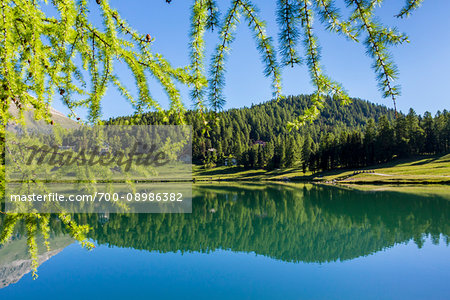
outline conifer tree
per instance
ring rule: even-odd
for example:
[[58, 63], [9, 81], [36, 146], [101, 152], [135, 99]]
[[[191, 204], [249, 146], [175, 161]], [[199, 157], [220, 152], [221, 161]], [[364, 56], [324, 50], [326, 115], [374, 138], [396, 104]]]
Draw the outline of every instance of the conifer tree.
[[302, 167], [303, 173], [306, 173], [307, 168], [311, 155], [312, 149], [311, 149], [313, 141], [309, 134], [304, 139], [303, 145], [302, 148]]

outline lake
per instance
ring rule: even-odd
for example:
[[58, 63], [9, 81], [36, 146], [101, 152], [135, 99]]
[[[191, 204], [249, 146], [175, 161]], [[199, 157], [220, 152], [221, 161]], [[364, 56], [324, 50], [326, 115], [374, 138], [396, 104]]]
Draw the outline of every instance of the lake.
[[[97, 247], [91, 251], [84, 249], [70, 238], [59, 220], [52, 218], [51, 251], [46, 253], [39, 238], [40, 262], [37, 279], [33, 280], [30, 273], [30, 263], [23, 226], [18, 226], [11, 242], [0, 249], [0, 299], [77, 299], [81, 298], [116, 299], [317, 299], [450, 299], [450, 197], [445, 193], [434, 193], [435, 188], [403, 188], [399, 190], [381, 188], [365, 191], [344, 187], [304, 184], [224, 184], [194, 185], [192, 214], [81, 214], [73, 216], [79, 223], [91, 225], [89, 236]], [[449, 187], [439, 187], [444, 191]]]

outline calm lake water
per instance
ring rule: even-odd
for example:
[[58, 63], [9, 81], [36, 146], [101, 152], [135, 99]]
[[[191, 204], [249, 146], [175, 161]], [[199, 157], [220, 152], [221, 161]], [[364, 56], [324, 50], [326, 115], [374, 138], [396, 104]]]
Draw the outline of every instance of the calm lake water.
[[19, 227], [12, 242], [0, 249], [0, 299], [133, 299], [138, 298], [151, 299], [450, 299], [450, 199], [441, 196], [388, 191], [364, 192], [341, 188], [301, 184], [239, 185], [222, 184], [216, 185], [194, 186], [193, 214], [155, 214], [117, 215], [83, 214], [74, 216], [79, 222], [92, 226], [90, 237], [98, 247], [89, 252], [72, 241], [56, 219], [52, 221], [51, 253], [40, 252], [41, 264], [38, 270], [39, 278], [33, 281], [29, 272], [30, 261], [26, 251], [26, 238]]

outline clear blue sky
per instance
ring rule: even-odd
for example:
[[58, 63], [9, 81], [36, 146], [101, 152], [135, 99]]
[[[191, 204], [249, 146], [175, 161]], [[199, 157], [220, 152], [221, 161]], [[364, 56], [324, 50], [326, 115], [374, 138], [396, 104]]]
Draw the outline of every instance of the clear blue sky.
[[[420, 115], [427, 111], [434, 113], [439, 110], [450, 109], [450, 98], [447, 88], [450, 84], [450, 19], [448, 15], [450, 8], [450, 0], [426, 0], [421, 8], [414, 12], [409, 19], [398, 20], [392, 16], [405, 4], [403, 0], [386, 0], [382, 8], [377, 9], [377, 13], [386, 24], [397, 27], [409, 35], [410, 43], [391, 50], [400, 72], [399, 82], [402, 86], [402, 95], [398, 100], [398, 109], [405, 112], [412, 106]], [[175, 0], [169, 5], [162, 0], [142, 1], [129, 1], [111, 0], [111, 6], [117, 8], [124, 18], [141, 33], [150, 33], [155, 39], [153, 50], [162, 53], [175, 66], [183, 66], [189, 64], [188, 37], [190, 26], [190, 6], [193, 1], [183, 0]], [[374, 73], [371, 68], [372, 60], [366, 56], [364, 46], [346, 40], [342, 37], [324, 31], [318, 21], [315, 26], [322, 49], [322, 62], [328, 75], [343, 85], [352, 97], [358, 97], [393, 108], [392, 100], [382, 98], [377, 86]], [[227, 63], [227, 69], [225, 93], [227, 100], [226, 108], [249, 106], [253, 103], [260, 103], [271, 99], [270, 80], [262, 75], [263, 67], [247, 24], [243, 20], [238, 28], [237, 37]], [[283, 91], [285, 95], [307, 94], [313, 91], [305, 65], [289, 68], [283, 69]], [[131, 113], [132, 109], [112, 87], [103, 101], [103, 118]], [[276, 38], [278, 32], [275, 20], [275, 1], [255, 1], [260, 8], [261, 17], [267, 21], [268, 33]], [[164, 104], [168, 103], [167, 97], [156, 81], [151, 80], [150, 87], [152, 96]], [[133, 87], [134, 82], [127, 68], [119, 65], [116, 70], [127, 87]], [[217, 31], [207, 33], [208, 61], [217, 41]], [[183, 88], [182, 93], [184, 103], [192, 107], [188, 94], [188, 90]], [[224, 11], [229, 7], [230, 0], [218, 0], [219, 4]], [[95, 1], [92, 1], [92, 16], [96, 15]], [[54, 103], [57, 109], [65, 111], [60, 103]], [[302, 44], [298, 50], [303, 53]]]

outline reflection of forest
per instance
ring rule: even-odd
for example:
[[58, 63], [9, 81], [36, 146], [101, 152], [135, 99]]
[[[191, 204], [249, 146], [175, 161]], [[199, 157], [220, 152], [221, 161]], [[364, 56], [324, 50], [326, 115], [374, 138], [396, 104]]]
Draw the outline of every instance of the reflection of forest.
[[[145, 214], [123, 215], [81, 214], [73, 216], [80, 224], [88, 224], [93, 228], [88, 235], [100, 244], [162, 252], [188, 252], [193, 251], [206, 252], [218, 249], [228, 249], [234, 251], [251, 252], [286, 261], [321, 262], [351, 259], [376, 252], [388, 247], [413, 239], [418, 246], [422, 245], [425, 235], [429, 235], [436, 243], [442, 234], [448, 243], [450, 234], [450, 200], [434, 197], [425, 197], [393, 192], [360, 192], [324, 186], [306, 185], [249, 185], [241, 186], [221, 184], [205, 186], [194, 185], [193, 214]], [[51, 220], [52, 236], [59, 236], [65, 231], [56, 218]], [[17, 229], [20, 233], [24, 229], [19, 226]]]
[[229, 249], [233, 251], [253, 252], [286, 261], [323, 262], [350, 259], [375, 252], [398, 243], [406, 242], [412, 239], [421, 247], [425, 235], [430, 234], [434, 241], [438, 241], [440, 233], [448, 240], [450, 233], [450, 202], [444, 199], [428, 198], [389, 192], [372, 193], [351, 191], [322, 186], [298, 185], [292, 187], [279, 185], [231, 186], [194, 186], [193, 214], [110, 215], [106, 223], [99, 215], [78, 215], [77, 219], [83, 223], [89, 223], [93, 228], [90, 236], [101, 244], [163, 252], [182, 251], [196, 251], [205, 252], [217, 249]]

